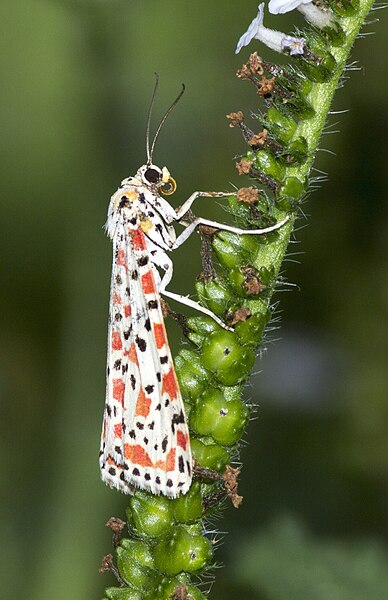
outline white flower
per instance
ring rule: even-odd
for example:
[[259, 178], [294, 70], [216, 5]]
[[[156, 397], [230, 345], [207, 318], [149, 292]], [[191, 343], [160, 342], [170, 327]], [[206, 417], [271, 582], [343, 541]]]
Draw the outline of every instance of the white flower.
[[272, 14], [283, 14], [291, 11], [297, 9], [304, 15], [307, 20], [317, 27], [321, 29], [325, 27], [333, 25], [333, 18], [330, 12], [322, 10], [310, 0], [270, 0], [268, 6], [269, 12]]
[[297, 8], [303, 4], [311, 3], [311, 0], [270, 0], [268, 5], [268, 9], [271, 14], [283, 14], [291, 11]]
[[242, 35], [238, 42], [236, 50], [236, 54], [239, 53], [242, 47], [248, 45], [252, 39], [256, 39], [262, 42], [272, 49], [278, 52], [283, 52], [288, 49], [290, 55], [303, 54], [306, 39], [289, 36], [281, 32], [264, 27], [263, 23], [264, 13], [264, 2], [258, 6], [258, 13], [249, 26], [247, 31]]

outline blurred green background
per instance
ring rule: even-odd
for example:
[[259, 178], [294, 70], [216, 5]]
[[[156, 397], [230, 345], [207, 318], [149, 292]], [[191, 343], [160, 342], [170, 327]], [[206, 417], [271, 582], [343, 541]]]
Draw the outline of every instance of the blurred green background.
[[[235, 173], [233, 157], [245, 149], [238, 131], [229, 129], [224, 115], [233, 110], [257, 111], [257, 98], [252, 86], [235, 78], [234, 73], [252, 49], [271, 55], [258, 45], [234, 56], [235, 43], [257, 11], [255, 0], [238, 3], [177, 0], [132, 2], [128, 0], [2, 0], [0, 9], [2, 90], [0, 103], [2, 212], [0, 244], [2, 289], [0, 311], [1, 468], [2, 597], [33, 600], [91, 600], [100, 598], [112, 579], [97, 573], [101, 556], [111, 550], [111, 538], [103, 523], [112, 515], [123, 516], [126, 498], [100, 484], [97, 461], [104, 394], [105, 359], [111, 248], [103, 230], [108, 200], [122, 178], [134, 173], [144, 160], [146, 110], [157, 70], [161, 79], [154, 124], [185, 82], [188, 91], [163, 130], [154, 158], [162, 166], [166, 164], [179, 183], [174, 203], [179, 204], [195, 189], [222, 189], [249, 184]], [[299, 287], [289, 294], [277, 294], [283, 326], [268, 336], [267, 349], [245, 394], [260, 405], [241, 454], [244, 466], [240, 489], [245, 499], [240, 511], [228, 510], [220, 527], [218, 557], [227, 567], [218, 571], [212, 599], [301, 600], [377, 600], [388, 597], [385, 577], [388, 565], [387, 537], [388, 385], [386, 358], [388, 278], [386, 268], [388, 214], [384, 200], [388, 170], [386, 162], [386, 29], [382, 23], [367, 28], [377, 35], [357, 42], [352, 58], [363, 66], [338, 93], [332, 110], [350, 109], [349, 113], [330, 117], [329, 125], [340, 134], [323, 136], [321, 146], [336, 153], [336, 158], [324, 151], [317, 154], [316, 166], [331, 177], [303, 208], [309, 213], [308, 228], [302, 219], [282, 275]], [[189, 293], [199, 269], [198, 239], [175, 253], [176, 273], [171, 289]], [[266, 18], [266, 23], [285, 31], [303, 22], [300, 14]], [[227, 218], [203, 200], [196, 205], [197, 214]], [[178, 332], [169, 324], [173, 347], [178, 347]]]

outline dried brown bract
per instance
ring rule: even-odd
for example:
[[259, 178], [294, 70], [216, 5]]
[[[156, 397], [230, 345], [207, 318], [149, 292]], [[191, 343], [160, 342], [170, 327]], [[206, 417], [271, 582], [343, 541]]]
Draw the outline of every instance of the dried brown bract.
[[240, 472], [240, 470], [227, 465], [224, 475], [224, 483], [227, 493], [228, 497], [230, 498], [232, 503], [235, 508], [239, 507], [243, 499], [243, 497], [237, 494], [238, 483], [237, 479]]
[[99, 573], [101, 574], [106, 572], [110, 572], [113, 564], [113, 558], [112, 554], [108, 554], [108, 555], [103, 556], [100, 568], [99, 569]]
[[227, 320], [228, 325], [234, 326], [235, 325], [239, 322], [243, 322], [250, 318], [252, 315], [252, 313], [250, 309], [246, 307], [239, 307], [241, 308], [235, 310], [233, 313], [229, 313], [226, 317], [226, 322]]
[[125, 521], [115, 517], [111, 517], [106, 523], [105, 525], [111, 529], [114, 533], [119, 533], [123, 530], [126, 525]]
[[255, 147], [260, 146], [264, 146], [268, 134], [268, 130], [264, 129], [263, 131], [253, 135], [253, 136], [249, 141], [248, 139], [248, 144]]
[[249, 63], [250, 69], [253, 74], [262, 75], [264, 72], [263, 62], [261, 57], [256, 53], [258, 52], [255, 52], [250, 55], [249, 59]]
[[112, 553], [107, 555], [103, 556], [101, 565], [99, 569], [99, 573], [101, 574], [107, 572], [112, 572], [121, 586], [122, 586], [126, 585], [126, 581], [122, 578], [116, 566], [114, 565]]
[[239, 78], [243, 79], [248, 78], [248, 79], [252, 77], [252, 74], [250, 70], [246, 64], [243, 64], [241, 68], [237, 70], [236, 75]]
[[112, 517], [104, 524], [112, 530], [113, 534], [113, 544], [116, 548], [119, 544], [121, 539], [122, 531], [126, 525], [125, 521], [115, 517]]
[[236, 112], [232, 112], [226, 115], [226, 118], [230, 120], [229, 126], [232, 128], [236, 126], [239, 126], [244, 120], [244, 115], [242, 111], [238, 111]]
[[251, 186], [249, 187], [245, 188], [240, 188], [237, 193], [236, 196], [238, 200], [246, 204], [251, 205], [257, 203], [260, 193], [258, 189]]
[[239, 175], [245, 174], [245, 175], [249, 174], [250, 171], [253, 164], [253, 161], [249, 160], [242, 160], [236, 163], [236, 168], [238, 172]]
[[175, 589], [174, 593], [169, 597], [169, 600], [188, 600], [188, 596], [187, 587], [185, 584], [181, 585]]
[[258, 276], [258, 271], [253, 267], [249, 266], [241, 269], [241, 271], [245, 276], [245, 280], [243, 286], [246, 291], [249, 295], [258, 295], [268, 287], [261, 282]]
[[264, 76], [262, 76], [258, 89], [258, 94], [262, 96], [265, 96], [272, 92], [274, 88], [276, 79], [277, 78], [273, 77], [269, 79]]

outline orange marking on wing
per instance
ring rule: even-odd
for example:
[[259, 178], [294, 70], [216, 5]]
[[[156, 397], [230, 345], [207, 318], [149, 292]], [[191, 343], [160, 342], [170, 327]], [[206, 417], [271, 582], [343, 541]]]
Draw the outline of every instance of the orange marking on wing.
[[113, 379], [112, 384], [113, 382], [113, 398], [124, 406], [124, 399], [125, 385], [122, 379]]
[[138, 250], [145, 250], [146, 248], [146, 243], [143, 231], [139, 228], [140, 229], [132, 229], [130, 230], [130, 234], [134, 248]]
[[119, 250], [117, 256], [116, 260], [116, 264], [120, 266], [126, 266], [126, 263], [125, 254], [124, 250]]
[[171, 448], [167, 455], [166, 460], [160, 460], [155, 463], [155, 468], [158, 468], [166, 472], [169, 471], [173, 471], [175, 468], [175, 460], [176, 450], [175, 448]]
[[148, 271], [144, 274], [143, 274], [141, 278], [142, 284], [143, 289], [145, 294], [152, 294], [156, 293], [156, 287], [154, 277], [152, 271]]
[[151, 399], [147, 397], [146, 396], [144, 391], [141, 387], [138, 397], [136, 405], [135, 415], [138, 416], [148, 417], [150, 411]]
[[122, 438], [122, 425], [120, 424], [116, 424], [114, 427], [114, 433], [115, 437]]
[[167, 342], [166, 336], [165, 327], [163, 323], [154, 323], [153, 327], [154, 329], [154, 335], [158, 350], [159, 349], [161, 349]]
[[149, 456], [145, 450], [139, 445], [124, 444], [124, 454], [125, 458], [133, 463], [145, 467], [147, 466], [152, 468], [153, 464]]
[[122, 466], [117, 463], [111, 456], [108, 456], [106, 460], [106, 463], [110, 465], [114, 465], [116, 468], [121, 469], [122, 469]]
[[127, 318], [131, 316], [131, 306], [129, 305], [125, 305], [124, 308], [124, 316]]
[[175, 463], [176, 449], [172, 447], [168, 453], [166, 460], [166, 471], [173, 471], [175, 468]]
[[185, 451], [187, 446], [188, 440], [188, 435], [185, 435], [182, 431], [178, 430], [177, 433], [177, 445], [183, 449]]
[[112, 302], [115, 304], [122, 304], [122, 300], [120, 295], [115, 291], [113, 294], [112, 298]]
[[128, 352], [125, 352], [124, 355], [129, 357], [129, 360], [134, 363], [138, 365], [138, 361], [136, 349], [134, 342], [132, 342], [131, 346]]
[[167, 374], [163, 375], [162, 386], [162, 394], [166, 392], [171, 400], [176, 399], [178, 394], [178, 384], [176, 378], [175, 372], [172, 367]]
[[122, 350], [122, 343], [121, 336], [119, 332], [113, 332], [112, 335], [111, 346], [113, 351], [117, 351]]

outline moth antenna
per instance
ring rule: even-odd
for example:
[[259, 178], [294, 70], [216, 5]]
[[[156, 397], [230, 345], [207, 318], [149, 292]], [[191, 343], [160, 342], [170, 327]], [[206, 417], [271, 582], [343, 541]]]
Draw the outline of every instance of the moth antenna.
[[[146, 134], [146, 143], [147, 163], [148, 165], [152, 163], [152, 153], [150, 150], [150, 124], [152, 113], [153, 107], [155, 100], [157, 92], [159, 81], [159, 75], [155, 72], [156, 79], [152, 96], [149, 107], [147, 119]], [[153, 149], [154, 143], [152, 147]]]
[[157, 139], [162, 128], [168, 116], [173, 109], [177, 104], [182, 96], [185, 90], [185, 86], [186, 85], [182, 84], [182, 89], [174, 101], [166, 111], [160, 122], [155, 134], [152, 144], [150, 153], [147, 149], [147, 156], [150, 164], [152, 160], [153, 153]]

